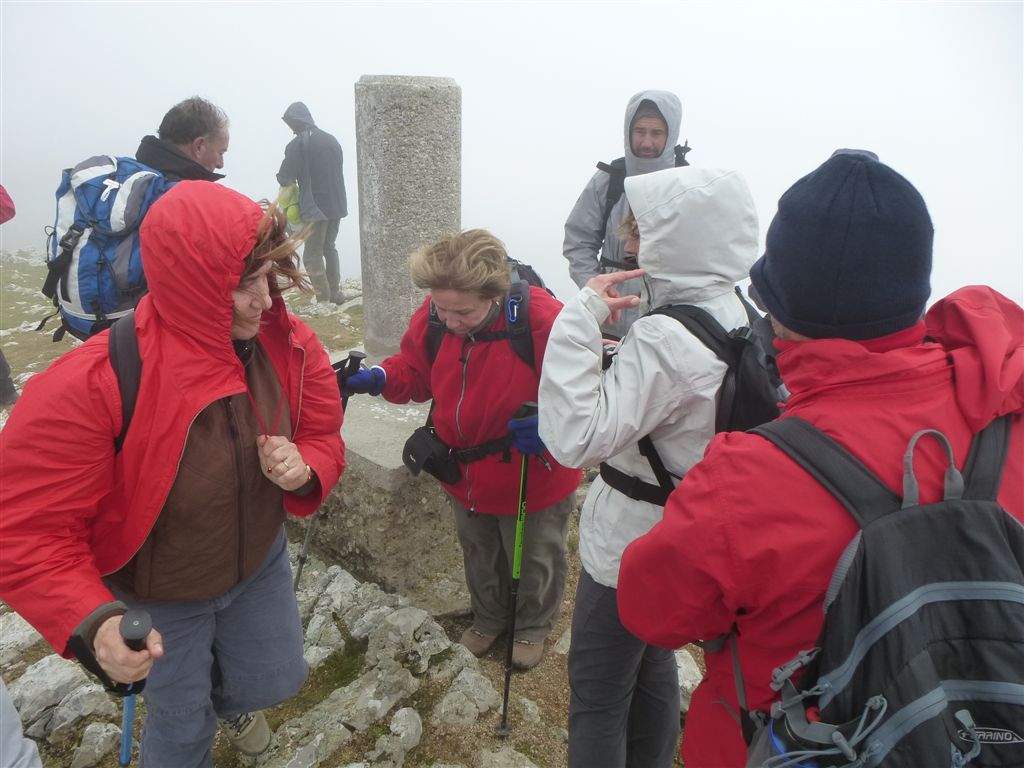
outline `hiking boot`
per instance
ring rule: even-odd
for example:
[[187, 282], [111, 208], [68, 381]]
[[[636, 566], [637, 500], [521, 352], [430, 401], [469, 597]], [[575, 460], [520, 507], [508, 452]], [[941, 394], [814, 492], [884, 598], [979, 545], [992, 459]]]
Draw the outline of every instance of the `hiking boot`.
[[339, 305], [344, 303], [345, 299], [345, 293], [340, 289], [336, 288], [331, 292], [331, 296], [330, 300], [334, 303]]
[[232, 746], [241, 753], [251, 756], [255, 756], [264, 752], [270, 745], [272, 734], [262, 711], [243, 713], [231, 719], [217, 719], [220, 725]]
[[544, 653], [544, 641], [530, 641], [522, 639], [516, 639], [513, 646], [512, 661], [512, 668], [518, 671], [526, 671], [531, 669], [539, 663]]
[[477, 657], [482, 657], [493, 645], [497, 639], [497, 635], [493, 635], [485, 634], [472, 627], [465, 629], [460, 639], [460, 643], [470, 650], [473, 655]]

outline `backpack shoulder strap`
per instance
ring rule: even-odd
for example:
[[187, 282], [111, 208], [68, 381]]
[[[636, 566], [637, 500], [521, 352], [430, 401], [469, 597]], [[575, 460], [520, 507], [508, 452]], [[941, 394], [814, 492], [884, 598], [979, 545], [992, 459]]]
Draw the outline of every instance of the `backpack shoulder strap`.
[[133, 415], [137, 399], [141, 376], [142, 363], [139, 352], [136, 331], [134, 310], [111, 325], [108, 342], [110, 363], [118, 381], [122, 405], [122, 429], [114, 441], [115, 452], [120, 452]]
[[427, 331], [425, 339], [428, 359], [431, 364], [435, 361], [446, 331], [445, 325], [440, 319], [434, 306], [433, 301], [429, 303]]
[[1009, 414], [995, 420], [975, 435], [965, 464], [963, 473], [965, 488], [962, 499], [995, 500], [1001, 485], [1003, 471], [1008, 457], [1011, 418]]
[[506, 324], [508, 328], [509, 341], [516, 354], [532, 368], [536, 369], [533, 340], [529, 322], [530, 286], [526, 281], [513, 282], [513, 284], [506, 302]]
[[708, 312], [698, 307], [689, 305], [664, 305], [651, 310], [648, 314], [658, 314], [667, 316], [676, 320], [718, 357], [731, 367], [737, 362], [735, 349], [725, 328]]
[[[473, 335], [477, 341], [494, 341], [506, 338], [517, 355], [532, 368], [536, 369], [532, 335], [529, 322], [530, 285], [524, 281], [514, 282], [505, 302], [506, 322], [506, 330], [497, 332], [482, 332]], [[425, 338], [428, 358], [431, 363], [435, 361], [446, 331], [444, 323], [440, 320], [432, 303], [430, 303], [427, 330]]]
[[824, 486], [847, 510], [862, 528], [887, 512], [901, 508], [901, 499], [889, 489], [857, 459], [844, 448], [808, 422], [796, 416], [770, 422], [750, 430], [773, 443]]
[[610, 163], [599, 162], [596, 167], [610, 176], [603, 209], [603, 220], [602, 237], [606, 231], [608, 222], [612, 209], [624, 193], [624, 180], [626, 175], [625, 158], [621, 156]]

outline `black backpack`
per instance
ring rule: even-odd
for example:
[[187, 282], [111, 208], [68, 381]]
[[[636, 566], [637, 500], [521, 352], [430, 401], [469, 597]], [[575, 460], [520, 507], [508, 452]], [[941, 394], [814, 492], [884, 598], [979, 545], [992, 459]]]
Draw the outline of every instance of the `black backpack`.
[[[777, 418], [780, 413], [779, 403], [784, 399], [784, 391], [775, 362], [771, 341], [774, 337], [769, 320], [758, 313], [746, 300], [738, 286], [735, 290], [747, 313], [748, 325], [727, 332], [715, 318], [703, 309], [689, 305], [666, 305], [651, 310], [648, 315], [659, 314], [674, 318], [728, 366], [719, 391], [715, 432], [747, 430]], [[632, 498], [663, 506], [676, 486], [671, 475], [667, 470], [650, 437], [645, 435], [639, 442], [640, 452], [648, 460], [659, 483], [655, 486], [618, 470], [605, 463], [601, 465], [601, 476], [609, 485]]]
[[[806, 421], [789, 417], [752, 430], [774, 443], [842, 502], [861, 528], [839, 559], [824, 601], [825, 621], [815, 647], [772, 672], [771, 688], [781, 694], [768, 713], [742, 714], [741, 723], [749, 745], [748, 765], [883, 766], [1024, 766], [1024, 526], [996, 503], [1010, 440], [1010, 416], [996, 420], [975, 436], [962, 475], [955, 467], [951, 445], [941, 432], [924, 428], [910, 439], [904, 459], [903, 498], [893, 493], [846, 450]], [[920, 506], [913, 462], [915, 445], [927, 435], [942, 443], [948, 460], [942, 501]], [[747, 707], [733, 634], [733, 658], [741, 710]], [[807, 708], [815, 708], [820, 716], [808, 719]]]
[[[532, 337], [530, 330], [528, 313], [530, 296], [529, 285], [537, 286], [554, 295], [533, 267], [512, 258], [507, 258], [511, 268], [512, 286], [505, 302], [506, 329], [502, 331], [476, 333], [473, 338], [478, 341], [493, 341], [507, 339], [518, 356], [533, 368], [536, 368]], [[426, 340], [429, 361], [433, 364], [447, 330], [445, 324], [440, 320], [431, 302], [429, 313]]]

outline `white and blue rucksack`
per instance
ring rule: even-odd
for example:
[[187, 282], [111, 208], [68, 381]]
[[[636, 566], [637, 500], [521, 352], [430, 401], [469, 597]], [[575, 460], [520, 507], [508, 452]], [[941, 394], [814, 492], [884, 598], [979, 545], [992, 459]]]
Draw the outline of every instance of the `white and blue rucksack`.
[[57, 205], [55, 226], [48, 231], [47, 252], [48, 273], [41, 292], [54, 302], [63, 323], [52, 336], [56, 342], [67, 332], [83, 340], [108, 327], [117, 319], [132, 310], [146, 291], [138, 232], [142, 220], [151, 205], [173, 185], [160, 172], [129, 157], [97, 155], [63, 171], [62, 181], [56, 193]]

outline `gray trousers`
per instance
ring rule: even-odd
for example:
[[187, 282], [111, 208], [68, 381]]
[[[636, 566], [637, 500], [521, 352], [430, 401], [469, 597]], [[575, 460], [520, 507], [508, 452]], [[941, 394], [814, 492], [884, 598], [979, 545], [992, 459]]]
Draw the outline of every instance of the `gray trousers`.
[[292, 574], [287, 555], [286, 540], [283, 529], [259, 571], [224, 594], [208, 601], [180, 602], [143, 601], [122, 590], [113, 589], [116, 596], [130, 606], [148, 609], [155, 629], [161, 633], [166, 654], [153, 664], [143, 694], [147, 710], [140, 743], [140, 768], [212, 768], [212, 746], [217, 729], [216, 720], [277, 705], [294, 695], [306, 680], [308, 668], [303, 656], [303, 634], [292, 582]]
[[327, 300], [338, 289], [340, 282], [340, 263], [336, 243], [340, 227], [340, 219], [314, 221], [312, 230], [303, 247], [303, 264], [317, 293], [318, 297]]
[[[573, 508], [575, 493], [546, 509], [527, 514], [525, 519], [516, 614], [515, 638], [534, 642], [541, 642], [551, 633], [557, 620], [563, 596], [567, 571], [566, 542], [569, 515]], [[463, 550], [465, 575], [474, 617], [473, 627], [483, 634], [500, 635], [506, 632], [511, 607], [511, 575], [514, 552], [516, 515], [496, 515], [470, 512], [456, 499], [449, 497], [453, 508], [458, 537]]]
[[676, 753], [680, 730], [680, 696], [677, 667], [673, 652], [646, 644], [627, 631], [619, 619], [616, 590], [598, 583], [582, 569], [577, 589], [568, 666], [570, 688], [568, 761], [570, 768], [666, 768], [671, 765]]

